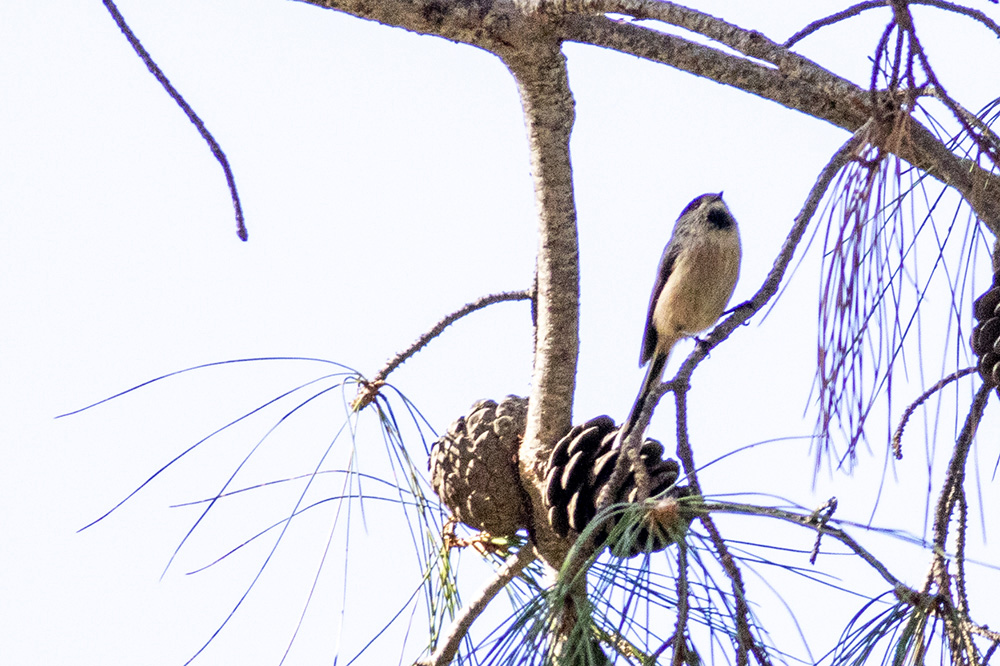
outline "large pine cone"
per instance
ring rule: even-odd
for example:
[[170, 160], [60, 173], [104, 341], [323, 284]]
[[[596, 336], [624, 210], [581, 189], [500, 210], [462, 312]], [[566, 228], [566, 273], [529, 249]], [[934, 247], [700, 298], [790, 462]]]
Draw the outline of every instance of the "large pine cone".
[[474, 403], [467, 417], [459, 417], [432, 446], [429, 462], [432, 485], [439, 497], [456, 518], [473, 529], [485, 531], [495, 536], [508, 536], [527, 526], [525, 507], [516, 462], [518, 447], [524, 432], [528, 398], [508, 396], [498, 404], [490, 399]]
[[[618, 428], [609, 416], [600, 416], [574, 428], [558, 442], [551, 454], [546, 479], [545, 499], [550, 524], [558, 535], [567, 536], [570, 530], [580, 534], [597, 513], [596, 504], [603, 488], [611, 479], [621, 450], [612, 448], [618, 433]], [[655, 496], [670, 489], [667, 495], [676, 498], [688, 495], [688, 487], [671, 488], [679, 477], [679, 465], [674, 459], [662, 459], [664, 448], [657, 440], [646, 439], [640, 448], [639, 457], [648, 475], [650, 496]], [[615, 503], [634, 503], [637, 499], [638, 491], [633, 467], [611, 500]], [[643, 529], [633, 545], [621, 554], [627, 556], [638, 554], [646, 546], [647, 534]], [[594, 534], [596, 542], [603, 543], [614, 525], [609, 522]], [[669, 538], [657, 533], [652, 550], [661, 550], [671, 543]]]
[[974, 303], [974, 313], [978, 323], [973, 330], [971, 344], [973, 350], [979, 358], [978, 369], [983, 380], [988, 386], [996, 386], [1000, 396], [1000, 269], [994, 275], [992, 287], [979, 297]]

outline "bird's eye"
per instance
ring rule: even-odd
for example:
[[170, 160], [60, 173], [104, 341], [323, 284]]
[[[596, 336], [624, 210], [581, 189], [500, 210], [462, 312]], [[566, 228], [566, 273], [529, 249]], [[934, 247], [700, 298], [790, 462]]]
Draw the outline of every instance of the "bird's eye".
[[715, 228], [722, 229], [730, 227], [734, 223], [731, 217], [722, 207], [714, 207], [708, 212], [707, 219]]

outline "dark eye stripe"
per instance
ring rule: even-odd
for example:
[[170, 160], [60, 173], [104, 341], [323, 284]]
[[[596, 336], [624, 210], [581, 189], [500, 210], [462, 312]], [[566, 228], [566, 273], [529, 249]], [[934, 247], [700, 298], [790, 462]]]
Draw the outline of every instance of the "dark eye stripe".
[[715, 227], [719, 229], [724, 229], [733, 226], [733, 220], [723, 207], [713, 207], [709, 212], [707, 218], [710, 223]]

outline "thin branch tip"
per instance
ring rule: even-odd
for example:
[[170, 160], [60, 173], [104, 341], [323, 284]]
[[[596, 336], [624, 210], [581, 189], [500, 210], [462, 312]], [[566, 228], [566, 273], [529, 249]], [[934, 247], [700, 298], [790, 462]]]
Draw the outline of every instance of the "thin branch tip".
[[904, 430], [910, 418], [916, 410], [934, 394], [953, 382], [977, 371], [977, 367], [973, 366], [955, 372], [943, 378], [933, 385], [906, 408], [891, 439], [891, 446], [894, 456], [898, 460], [902, 459], [902, 439]]
[[197, 129], [222, 167], [234, 206], [238, 237], [245, 243], [248, 239], [248, 232], [245, 224], [242, 206], [237, 190], [234, 176], [227, 157], [219, 144], [198, 115], [176, 88], [172, 84], [134, 33], [118, 9], [113, 0], [103, 0], [105, 6], [133, 49], [156, 79]]
[[446, 316], [427, 332], [422, 335], [411, 345], [388, 361], [384, 366], [367, 385], [383, 385], [387, 376], [439, 335], [449, 326], [465, 316], [493, 304], [504, 302], [526, 300], [532, 300], [533, 296], [530, 290], [503, 292], [487, 295], [469, 303]]

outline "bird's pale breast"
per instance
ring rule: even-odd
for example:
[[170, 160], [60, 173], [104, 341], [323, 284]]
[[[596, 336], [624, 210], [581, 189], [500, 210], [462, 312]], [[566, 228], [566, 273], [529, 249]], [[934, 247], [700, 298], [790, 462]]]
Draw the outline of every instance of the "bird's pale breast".
[[674, 331], [678, 337], [694, 336], [712, 326], [720, 317], [732, 295], [739, 272], [740, 254], [738, 239], [733, 233], [714, 233], [689, 247], [679, 256], [661, 293], [654, 311], [655, 327], [661, 331]]

